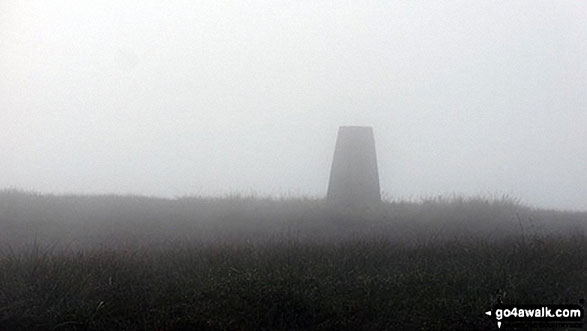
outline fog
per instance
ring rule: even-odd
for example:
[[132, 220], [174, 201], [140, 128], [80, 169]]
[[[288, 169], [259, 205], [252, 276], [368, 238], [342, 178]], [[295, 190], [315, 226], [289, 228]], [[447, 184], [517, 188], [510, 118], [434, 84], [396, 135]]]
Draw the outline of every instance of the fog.
[[235, 193], [269, 196], [325, 196], [338, 126], [362, 125], [374, 127], [381, 187], [387, 199], [411, 199], [439, 195], [510, 195], [533, 207], [587, 210], [587, 2], [581, 1], [206, 1], [38, 1], [0, 0], [0, 187], [59, 193], [126, 193], [172, 197], [187, 195], [219, 196]]

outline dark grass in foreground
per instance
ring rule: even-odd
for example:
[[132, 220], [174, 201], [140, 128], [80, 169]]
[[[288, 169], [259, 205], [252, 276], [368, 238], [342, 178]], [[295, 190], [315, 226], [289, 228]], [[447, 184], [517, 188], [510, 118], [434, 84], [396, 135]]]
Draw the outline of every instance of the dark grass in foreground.
[[76, 254], [46, 255], [39, 251], [3, 256], [0, 262], [0, 329], [5, 330], [382, 330], [407, 329], [464, 330], [495, 329], [494, 323], [482, 313], [494, 304], [496, 289], [504, 290], [506, 302], [533, 303], [576, 303], [585, 292], [587, 281], [587, 253], [585, 239], [569, 240], [544, 239], [521, 246], [517, 240], [494, 243], [449, 242], [409, 248], [379, 241], [330, 244], [306, 244], [300, 243], [178, 248], [165, 250], [117, 251], [93, 251]]
[[42, 196], [9, 192], [0, 195], [0, 235], [3, 245], [0, 255], [0, 330], [450, 330], [496, 329], [495, 323], [483, 314], [495, 302], [497, 289], [505, 293], [504, 301], [510, 303], [576, 303], [585, 296], [587, 288], [587, 240], [583, 234], [585, 214], [535, 210], [508, 201], [460, 200], [386, 204], [375, 210], [353, 211], [330, 210], [319, 201], [210, 200], [200, 199], [165, 200], [133, 197], [74, 197]]

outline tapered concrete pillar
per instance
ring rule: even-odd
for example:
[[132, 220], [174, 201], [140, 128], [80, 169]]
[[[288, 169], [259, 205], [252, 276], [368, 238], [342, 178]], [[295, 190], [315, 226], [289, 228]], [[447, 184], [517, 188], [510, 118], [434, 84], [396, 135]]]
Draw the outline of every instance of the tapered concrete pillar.
[[346, 126], [339, 127], [331, 170], [329, 184], [327, 194], [327, 201], [339, 205], [355, 207], [359, 206], [376, 204], [381, 201], [381, 196], [373, 131], [372, 127]]

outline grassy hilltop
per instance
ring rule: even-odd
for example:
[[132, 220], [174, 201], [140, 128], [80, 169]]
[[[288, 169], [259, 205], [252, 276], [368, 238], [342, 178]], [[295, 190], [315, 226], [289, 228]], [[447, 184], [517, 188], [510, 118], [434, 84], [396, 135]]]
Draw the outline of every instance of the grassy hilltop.
[[483, 314], [495, 302], [497, 290], [503, 293], [505, 303], [576, 303], [585, 296], [587, 288], [587, 213], [542, 210], [525, 207], [510, 199], [432, 199], [416, 202], [390, 202], [364, 210], [334, 209], [320, 200], [302, 199], [276, 200], [239, 197], [162, 199], [132, 196], [59, 196], [3, 191], [0, 195], [0, 330], [394, 330], [463, 330], [496, 329], [494, 322]]

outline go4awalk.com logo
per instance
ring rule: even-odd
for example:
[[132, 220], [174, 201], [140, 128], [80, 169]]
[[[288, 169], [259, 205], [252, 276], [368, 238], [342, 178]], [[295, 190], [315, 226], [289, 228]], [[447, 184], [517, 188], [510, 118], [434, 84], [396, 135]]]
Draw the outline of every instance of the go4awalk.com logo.
[[495, 320], [498, 328], [507, 327], [511, 326], [516, 327], [524, 326], [543, 327], [582, 328], [584, 320], [584, 300], [582, 299], [579, 304], [510, 304], [498, 303], [490, 310], [484, 313]]

